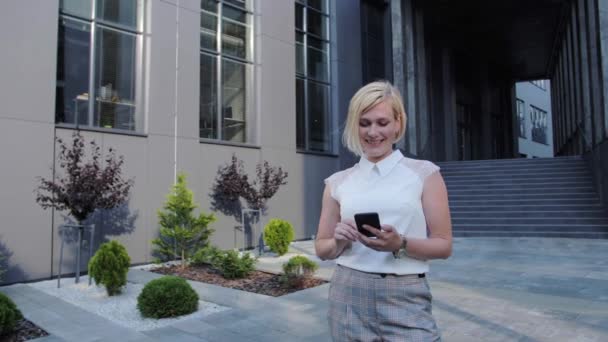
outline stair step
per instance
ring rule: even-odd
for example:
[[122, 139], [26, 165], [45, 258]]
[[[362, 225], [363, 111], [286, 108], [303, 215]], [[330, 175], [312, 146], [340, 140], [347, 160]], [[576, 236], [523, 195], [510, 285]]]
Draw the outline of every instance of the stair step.
[[587, 179], [592, 180], [592, 175], [586, 171], [584, 172], [579, 172], [541, 173], [515, 174], [508, 174], [497, 172], [493, 174], [485, 173], [487, 174], [481, 174], [473, 173], [465, 175], [442, 175], [445, 181], [448, 182], [464, 180], [486, 180], [501, 179], [506, 181], [519, 180], [557, 179], [562, 180], [575, 179]]
[[491, 191], [500, 190], [498, 191], [511, 190], [542, 189], [540, 190], [549, 189], [580, 188], [583, 187], [594, 189], [590, 181], [589, 182], [567, 183], [558, 184], [552, 183], [535, 183], [531, 184], [519, 183], [491, 184], [480, 184], [471, 182], [463, 184], [456, 184], [446, 183], [448, 191], [473, 190]]
[[453, 234], [454, 237], [498, 237], [496, 238], [505, 237], [531, 237], [554, 238], [574, 238], [597, 239], [608, 239], [608, 233], [600, 232], [539, 232], [517, 231], [502, 232], [488, 231], [455, 231]]
[[604, 232], [608, 233], [608, 224], [543, 224], [539, 223], [531, 224], [478, 224], [468, 223], [464, 224], [456, 223], [452, 225], [454, 231], [502, 231], [506, 232], [511, 231], [550, 231], [559, 232], [563, 231], [584, 232]]
[[481, 194], [457, 194], [449, 193], [449, 201], [466, 200], [514, 200], [518, 199], [527, 200], [535, 199], [540, 200], [551, 199], [549, 200], [558, 199], [590, 199], [599, 201], [599, 197], [598, 194], [589, 192], [585, 193], [532, 193], [534, 194], [526, 193], [507, 193], [493, 192], [495, 193]]
[[572, 168], [560, 167], [558, 171], [554, 168], [529, 168], [523, 169], [519, 168], [505, 169], [498, 169], [493, 167], [480, 169], [441, 169], [441, 173], [444, 177], [476, 175], [488, 175], [503, 174], [520, 175], [554, 173], [580, 173], [585, 175], [589, 174], [589, 169], [585, 166], [579, 166], [581, 167]]
[[528, 204], [545, 205], [555, 205], [560, 204], [564, 205], [569, 204], [573, 204], [588, 205], [599, 204], [599, 200], [595, 199], [578, 199], [548, 198], [543, 199], [505, 199], [491, 200], [485, 199], [475, 200], [467, 199], [463, 200], [461, 199], [450, 201], [450, 205], [462, 206], [465, 205], [524, 205]]
[[608, 216], [608, 212], [600, 203], [590, 204], [574, 204], [570, 203], [566, 204], [513, 204], [505, 205], [501, 203], [499, 204], [490, 204], [462, 205], [450, 203], [450, 212], [463, 211], [489, 211], [512, 212], [541, 211], [553, 211], [558, 210], [562, 211], [583, 210], [604, 210]]
[[497, 178], [492, 179], [474, 179], [452, 180], [445, 180], [448, 190], [454, 186], [468, 186], [473, 185], [478, 187], [493, 186], [506, 186], [508, 187], [517, 184], [540, 187], [539, 186], [555, 187], [576, 186], [588, 186], [592, 184], [591, 178], [556, 179], [532, 179], [508, 180]]
[[473, 160], [458, 161], [436, 162], [437, 165], [444, 166], [466, 167], [476, 165], [490, 166], [505, 165], [516, 165], [520, 166], [529, 165], [571, 165], [579, 163], [585, 163], [585, 160], [579, 156], [574, 156], [570, 157], [539, 158], [531, 159], [525, 158], [503, 159]]
[[487, 188], [481, 189], [451, 189], [448, 194], [451, 195], [481, 195], [493, 193], [512, 194], [539, 194], [568, 193], [591, 193], [595, 194], [597, 193], [593, 187], [582, 186], [580, 187], [564, 187], [556, 188], [530, 187], [523, 186], [516, 188], [501, 188], [492, 190]]
[[451, 216], [453, 221], [460, 218], [476, 217], [479, 218], [510, 218], [514, 217], [523, 218], [551, 218], [556, 217], [565, 218], [573, 217], [596, 218], [604, 218], [608, 217], [608, 213], [603, 210], [570, 210], [556, 211], [552, 210], [540, 211], [522, 211], [524, 210], [516, 211], [498, 211], [494, 210], [480, 211], [467, 211], [451, 210]]
[[476, 224], [481, 225], [485, 224], [490, 225], [535, 225], [539, 224], [546, 225], [603, 225], [608, 228], [608, 217], [518, 217], [514, 215], [513, 217], [497, 217], [493, 218], [487, 217], [477, 217], [473, 216], [465, 217], [452, 217], [453, 224], [463, 225], [472, 224]]

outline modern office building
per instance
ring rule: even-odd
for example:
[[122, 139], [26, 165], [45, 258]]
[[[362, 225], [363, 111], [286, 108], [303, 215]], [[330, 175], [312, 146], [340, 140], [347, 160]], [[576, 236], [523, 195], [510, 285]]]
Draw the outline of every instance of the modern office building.
[[[151, 240], [159, 234], [157, 214], [178, 172], [187, 172], [189, 185], [203, 211], [210, 212], [210, 190], [218, 169], [235, 154], [253, 177], [257, 163], [265, 160], [288, 171], [288, 181], [269, 202], [269, 212], [262, 222], [276, 216], [293, 222], [298, 240], [316, 234], [324, 177], [357, 161], [339, 144], [349, 99], [360, 86], [374, 79], [390, 79], [402, 91], [408, 115], [408, 132], [398, 146], [409, 156], [437, 161], [518, 157], [515, 81], [551, 78], [555, 155], [586, 154], [598, 176], [597, 183], [608, 191], [605, 177], [608, 128], [608, 35], [606, 2], [595, 0], [485, 1], [389, 0], [6, 0], [0, 12], [0, 42], [3, 47], [0, 66], [0, 155], [2, 159], [0, 170], [0, 247], [7, 256], [7, 282], [47, 278], [57, 273], [60, 246], [59, 227], [66, 222], [66, 213], [41, 209], [34, 200], [37, 177], [52, 178], [58, 171], [56, 137], [69, 137], [76, 128], [106, 149], [112, 147], [125, 157], [125, 176], [135, 179], [128, 206], [96, 219], [97, 241], [117, 238], [127, 245], [133, 263], [151, 262]], [[219, 214], [212, 242], [223, 248], [233, 248], [238, 219]], [[67, 246], [63, 269], [73, 273], [74, 247]], [[584, 140], [574, 124], [580, 122], [588, 137]]]
[[527, 158], [554, 157], [553, 144], [553, 138], [551, 108], [550, 80], [536, 80], [516, 83], [516, 110], [518, 126], [518, 137], [519, 153], [521, 157]]

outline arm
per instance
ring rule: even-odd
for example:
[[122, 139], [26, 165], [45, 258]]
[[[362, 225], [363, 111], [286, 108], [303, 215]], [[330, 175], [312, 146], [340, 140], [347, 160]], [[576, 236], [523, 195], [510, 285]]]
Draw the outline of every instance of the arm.
[[422, 198], [422, 205], [427, 224], [429, 231], [429, 237], [426, 239], [420, 239], [408, 238], [406, 253], [411, 257], [423, 260], [436, 259], [446, 259], [452, 254], [452, 229], [448, 201], [447, 190], [442, 177], [439, 172], [435, 172], [426, 178], [423, 189]]
[[317, 235], [315, 242], [315, 248], [317, 256], [323, 260], [337, 258], [344, 250], [348, 246], [356, 239], [356, 235], [352, 234], [350, 225], [340, 222], [340, 210], [339, 203], [331, 197], [329, 185], [326, 185], [323, 195], [322, 207]]
[[[407, 238], [406, 252], [410, 257], [421, 260], [438, 259], [446, 259], [451, 255], [452, 249], [452, 235], [451, 222], [448, 203], [447, 191], [442, 176], [437, 171], [426, 178], [423, 186], [422, 197], [422, 207], [429, 232], [428, 238]], [[370, 239], [356, 231], [359, 241], [368, 247], [378, 251], [393, 252], [398, 250], [402, 244], [402, 238], [393, 227], [388, 225], [382, 225], [382, 230], [364, 225], [363, 227], [374, 234], [378, 239]]]

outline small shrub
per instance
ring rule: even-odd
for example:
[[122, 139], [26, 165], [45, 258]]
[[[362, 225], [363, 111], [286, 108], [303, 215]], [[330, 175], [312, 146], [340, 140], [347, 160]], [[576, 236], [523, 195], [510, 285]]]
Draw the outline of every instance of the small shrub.
[[127, 274], [130, 264], [130, 258], [125, 247], [117, 241], [112, 241], [102, 244], [99, 249], [91, 259], [89, 263], [89, 274], [96, 283], [104, 285], [109, 296], [112, 296], [121, 293], [121, 288], [126, 284], [127, 278]]
[[231, 279], [241, 278], [245, 277], [255, 270], [255, 263], [258, 261], [248, 253], [244, 253], [240, 257], [238, 252], [234, 250], [229, 250], [220, 254], [214, 262], [213, 266], [221, 272], [224, 278]]
[[310, 260], [304, 256], [295, 256], [290, 258], [288, 262], [283, 264], [283, 270], [284, 274], [281, 278], [282, 283], [289, 287], [300, 287], [305, 280], [313, 275], [316, 270], [318, 269], [318, 265], [314, 261]]
[[288, 221], [274, 218], [276, 219], [271, 219], [264, 229], [264, 240], [271, 250], [276, 253], [280, 256], [286, 254], [288, 250], [290, 242], [294, 239], [295, 235], [294, 230], [292, 226]]
[[185, 279], [174, 276], [164, 276], [164, 277], [153, 280], [146, 284], [139, 296], [137, 306], [142, 316], [159, 319], [160, 318], [174, 317], [189, 314], [198, 310], [198, 295], [192, 288]]
[[213, 265], [216, 260], [221, 256], [222, 252], [219, 248], [210, 245], [206, 247], [199, 249], [193, 256], [191, 260], [191, 264], [196, 265], [205, 265], [203, 264]]
[[2, 293], [0, 293], [0, 336], [5, 335], [11, 333], [14, 329], [16, 325], [19, 320], [24, 319], [20, 311], [15, 304], [9, 297]]

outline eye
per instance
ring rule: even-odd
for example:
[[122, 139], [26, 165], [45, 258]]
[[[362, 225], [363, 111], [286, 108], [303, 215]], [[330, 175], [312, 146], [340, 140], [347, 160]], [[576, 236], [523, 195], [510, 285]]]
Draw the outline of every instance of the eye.
[[359, 126], [362, 127], [368, 127], [370, 125], [370, 121], [368, 120], [363, 119], [359, 121]]
[[389, 121], [387, 120], [380, 120], [379, 122], [378, 120], [378, 125], [382, 127], [384, 127], [388, 125], [389, 123]]

